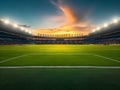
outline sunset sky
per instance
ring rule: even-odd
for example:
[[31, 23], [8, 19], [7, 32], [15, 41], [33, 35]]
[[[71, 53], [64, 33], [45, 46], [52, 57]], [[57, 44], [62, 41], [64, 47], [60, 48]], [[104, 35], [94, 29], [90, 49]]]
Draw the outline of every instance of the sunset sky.
[[86, 32], [90, 31], [90, 30], [98, 25], [102, 24], [107, 21], [108, 22], [112, 19], [120, 16], [120, 0], [0, 0], [0, 18], [6, 18], [12, 20], [12, 21], [17, 23], [24, 24], [31, 26], [32, 28], [39, 29], [54, 28], [66, 30], [70, 29], [79, 31]]

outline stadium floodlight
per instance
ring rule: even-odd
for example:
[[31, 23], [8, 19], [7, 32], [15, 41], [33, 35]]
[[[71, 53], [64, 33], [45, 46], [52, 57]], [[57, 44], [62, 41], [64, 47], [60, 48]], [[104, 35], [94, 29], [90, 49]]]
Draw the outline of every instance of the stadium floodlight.
[[13, 24], [13, 27], [17, 28], [19, 26], [17, 24]]
[[106, 22], [104, 25], [104, 27], [108, 27], [109, 26]]
[[113, 19], [113, 23], [118, 23], [119, 19]]
[[27, 28], [25, 31], [28, 32]]
[[32, 32], [30, 31], [27, 33], [32, 34]]
[[95, 32], [96, 30], [97, 29], [93, 29], [92, 32]]
[[21, 27], [20, 28], [21, 30], [25, 30], [25, 28]]
[[26, 30], [24, 31], [29, 33], [29, 30], [28, 29], [24, 29]]
[[7, 20], [2, 21], [6, 24], [9, 24], [10, 22], [10, 21], [6, 19]]
[[100, 30], [102, 28], [98, 27], [97, 28], [96, 30]]

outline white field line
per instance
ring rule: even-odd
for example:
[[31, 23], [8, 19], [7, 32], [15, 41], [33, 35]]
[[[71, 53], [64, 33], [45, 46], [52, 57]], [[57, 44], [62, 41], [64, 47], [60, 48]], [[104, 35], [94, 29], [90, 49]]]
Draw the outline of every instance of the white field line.
[[48, 53], [50, 54], [42, 53], [32, 53], [27, 55], [78, 55], [76, 56], [81, 55], [90, 55], [90, 53]]
[[79, 68], [86, 69], [120, 69], [120, 67], [118, 66], [1, 66], [0, 69], [14, 69], [18, 68], [27, 69], [37, 69], [35, 68], [42, 69], [81, 69]]
[[103, 58], [109, 60], [116, 62], [119, 62], [120, 64], [120, 61], [119, 61], [115, 59], [110, 58], [100, 55], [92, 53], [90, 54], [101, 58]]
[[[1, 50], [12, 50], [21, 51], [25, 51], [21, 49], [22, 50], [17, 49], [19, 50], [13, 49], [0, 49]], [[39, 50], [48, 50], [45, 48], [39, 48]], [[81, 50], [79, 48], [75, 48], [74, 50]], [[49, 48], [50, 50], [54, 48]], [[117, 48], [117, 50], [118, 50], [118, 49]]]
[[26, 56], [28, 55], [22, 55], [18, 56], [7, 59], [0, 61], [0, 63], [2, 63], [12, 60], [22, 57]]
[[[120, 51], [120, 49], [101, 49], [107, 51], [111, 50], [110, 51], [112, 50], [115, 51], [113, 50]], [[81, 50], [79, 48], [77, 49], [77, 48], [73, 50]], [[94, 51], [102, 51], [100, 50], [91, 50]]]
[[81, 55], [91, 55], [102, 58], [116, 62], [120, 62], [120, 61], [110, 58], [100, 55], [91, 53], [57, 53], [45, 54], [34, 53], [32, 54], [28, 54], [31, 55], [78, 55], [76, 56]]
[[27, 54], [14, 57], [0, 61], [0, 63], [2, 63], [16, 59], [18, 59], [18, 58], [32, 55], [42, 55], [40, 56], [45, 55], [91, 55], [88, 53], [72, 53], [74, 54], [70, 53], [56, 53], [52, 54], [54, 53], [49, 54], [41, 53], [30, 53], [32, 54]]
[[2, 63], [16, 59], [18, 59], [18, 58], [32, 55], [78, 55], [76, 56], [83, 55], [91, 55], [95, 56], [109, 60], [116, 62], [120, 62], [120, 61], [106, 57], [104, 56], [91, 53], [52, 53], [48, 54], [42, 53], [32, 53], [30, 54], [22, 55], [11, 58], [0, 61], [0, 63]]

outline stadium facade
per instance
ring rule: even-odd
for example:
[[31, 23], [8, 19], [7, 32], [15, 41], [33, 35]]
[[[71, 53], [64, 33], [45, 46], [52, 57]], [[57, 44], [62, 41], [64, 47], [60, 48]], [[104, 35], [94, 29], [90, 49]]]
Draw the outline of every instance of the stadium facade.
[[19, 25], [15, 24], [10, 24], [10, 22], [6, 20], [1, 19], [0, 22], [0, 44], [3, 45], [20, 44], [120, 44], [120, 21], [114, 20], [112, 23], [108, 24], [104, 24], [104, 26], [102, 27], [98, 27], [98, 28], [93, 30], [93, 32], [92, 32], [88, 35], [84, 36], [79, 34], [65, 34], [55, 35], [51, 35], [41, 34], [37, 36], [32, 35], [32, 32], [28, 29], [30, 28]]

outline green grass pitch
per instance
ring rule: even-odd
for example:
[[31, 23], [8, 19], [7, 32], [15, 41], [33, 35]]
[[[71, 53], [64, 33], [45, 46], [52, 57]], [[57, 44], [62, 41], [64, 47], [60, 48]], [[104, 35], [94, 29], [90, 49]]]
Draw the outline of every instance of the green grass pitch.
[[120, 50], [120, 47], [118, 46], [107, 46], [83, 45], [28, 45], [24, 46], [1, 46], [0, 49], [0, 66], [120, 66], [120, 62], [119, 64], [120, 58], [119, 54]]
[[[7, 46], [0, 46], [0, 90], [22, 90], [20, 89], [27, 90], [119, 90], [120, 88], [120, 68], [113, 68], [116, 67], [120, 67], [120, 46], [118, 45], [12, 45], [14, 46], [11, 45]], [[69, 68], [65, 69], [66, 68], [55, 68], [51, 69], [49, 66], [81, 66], [88, 67], [86, 66], [105, 67], [113, 67], [111, 68], [76, 68], [78, 69], [73, 68]], [[48, 67], [49, 68], [16, 68], [22, 66], [48, 66]], [[12, 68], [6, 68], [8, 67], [14, 67]]]

